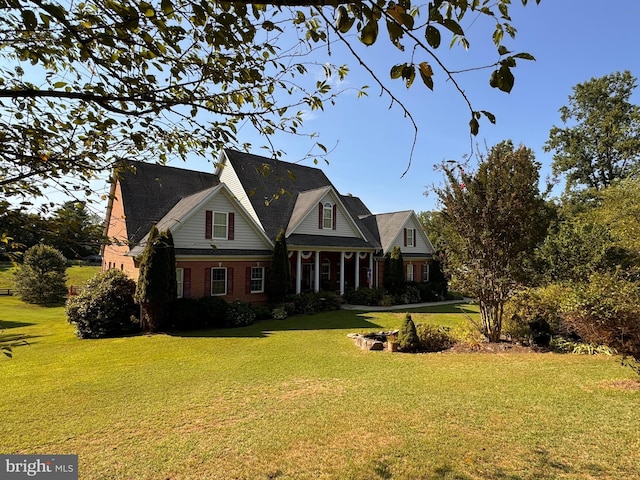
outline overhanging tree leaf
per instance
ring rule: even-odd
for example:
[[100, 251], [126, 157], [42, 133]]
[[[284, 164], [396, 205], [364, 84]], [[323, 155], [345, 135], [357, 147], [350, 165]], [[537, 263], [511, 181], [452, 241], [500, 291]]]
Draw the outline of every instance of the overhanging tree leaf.
[[[501, 33], [516, 34], [508, 16], [511, 0], [498, 0], [490, 4], [457, 0], [432, 2], [426, 7], [415, 6], [409, 1], [288, 0], [275, 2], [194, 2], [190, 0], [151, 0], [71, 2], [30, 0], [0, 0], [0, 162], [0, 189], [5, 196], [38, 195], [49, 186], [90, 191], [89, 181], [123, 157], [164, 161], [196, 155], [213, 159], [219, 148], [245, 144], [237, 138], [238, 124], [249, 124], [262, 134], [275, 155], [279, 149], [268, 138], [278, 132], [299, 132], [305, 108], [321, 108], [325, 102], [333, 102], [340, 91], [334, 89], [318, 91], [303, 78], [309, 71], [307, 57], [319, 43], [345, 42], [357, 62], [366, 65], [350, 45], [356, 38], [369, 47], [379, 42], [379, 23], [386, 22], [392, 43], [401, 48], [400, 40], [412, 42], [411, 48], [433, 58], [429, 65], [440, 70], [465, 100], [471, 113], [475, 110], [455, 75], [433, 51], [441, 45], [441, 35], [448, 34], [465, 49], [471, 44], [465, 34], [465, 24], [486, 19], [500, 35], [490, 38], [501, 52]], [[496, 87], [509, 92], [513, 86], [512, 64], [503, 60], [487, 67], [500, 72]], [[398, 100], [372, 69], [368, 70], [374, 80], [411, 119], [409, 109]], [[413, 84], [415, 65], [399, 74], [407, 88]], [[432, 77], [421, 70], [422, 84], [433, 90]], [[427, 24], [417, 25], [421, 8], [429, 10]], [[300, 35], [283, 35], [291, 25]], [[512, 58], [533, 59], [523, 52]], [[69, 177], [78, 182], [69, 188]], [[346, 71], [341, 65], [331, 71]], [[478, 15], [471, 21], [469, 11]], [[355, 36], [343, 36], [354, 30]]]

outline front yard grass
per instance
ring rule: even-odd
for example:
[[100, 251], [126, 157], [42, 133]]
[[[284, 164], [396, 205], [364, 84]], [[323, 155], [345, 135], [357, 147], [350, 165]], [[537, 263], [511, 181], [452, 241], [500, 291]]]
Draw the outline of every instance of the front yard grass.
[[[0, 453], [78, 453], [81, 479], [418, 479], [640, 479], [640, 391], [616, 387], [615, 381], [634, 377], [615, 358], [533, 353], [503, 354], [395, 354], [358, 350], [345, 334], [399, 328], [404, 312], [384, 313], [344, 311], [263, 322], [244, 328], [97, 340], [79, 340], [66, 322], [63, 309], [26, 306], [13, 297], [0, 297], [0, 327], [7, 333], [25, 335], [31, 345], [14, 348], [14, 360], [0, 359], [1, 415]], [[451, 306], [411, 313], [417, 323], [428, 321], [455, 327], [465, 323], [465, 314], [478, 315], [472, 306], [464, 313]]]

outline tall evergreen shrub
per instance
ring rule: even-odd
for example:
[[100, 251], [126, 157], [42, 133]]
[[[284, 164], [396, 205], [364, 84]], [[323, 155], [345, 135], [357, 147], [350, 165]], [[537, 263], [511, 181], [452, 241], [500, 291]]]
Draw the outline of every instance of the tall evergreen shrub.
[[399, 247], [395, 245], [389, 254], [388, 252], [385, 261], [383, 276], [383, 286], [392, 294], [397, 295], [403, 293], [405, 285], [403, 256]]
[[280, 230], [275, 241], [271, 264], [267, 274], [266, 291], [271, 302], [276, 303], [282, 302], [289, 291], [291, 280], [290, 266], [284, 230]]
[[404, 320], [398, 335], [398, 345], [401, 351], [410, 352], [414, 352], [418, 350], [420, 346], [420, 341], [416, 331], [416, 327], [411, 316], [408, 312], [405, 316]]
[[140, 318], [142, 330], [146, 332], [155, 332], [159, 329], [168, 306], [177, 296], [176, 264], [173, 239], [170, 232], [159, 232], [156, 226], [153, 226], [149, 234], [148, 240], [140, 262], [140, 271], [134, 300], [140, 305]]

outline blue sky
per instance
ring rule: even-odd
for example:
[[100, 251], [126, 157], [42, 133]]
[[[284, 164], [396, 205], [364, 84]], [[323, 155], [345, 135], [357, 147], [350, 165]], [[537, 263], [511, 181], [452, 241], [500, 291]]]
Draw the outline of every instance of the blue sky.
[[[323, 111], [313, 111], [305, 123], [305, 130], [319, 133], [319, 141], [333, 149], [328, 164], [319, 164], [341, 193], [351, 193], [361, 198], [374, 213], [412, 209], [416, 211], [438, 209], [435, 194], [423, 195], [429, 187], [440, 182], [442, 175], [433, 168], [443, 160], [452, 159], [461, 160], [471, 149], [468, 125], [470, 115], [465, 103], [440, 72], [435, 71], [435, 92], [428, 91], [419, 80], [408, 91], [400, 82], [388, 80], [390, 67], [406, 56], [388, 44], [385, 31], [381, 33], [377, 46], [361, 50], [368, 54], [368, 61], [411, 111], [420, 129], [410, 170], [403, 176], [408, 164], [413, 134], [412, 124], [404, 118], [399, 108], [389, 108], [389, 97], [381, 96], [366, 72], [359, 68], [351, 58], [334, 47], [332, 56], [325, 60], [335, 63], [353, 63], [347, 83], [355, 87], [370, 85], [369, 97], [358, 99], [353, 95], [346, 95]], [[562, 126], [558, 111], [567, 101], [575, 84], [618, 71], [629, 70], [637, 78], [640, 74], [640, 27], [640, 0], [615, 0], [607, 3], [596, 0], [543, 0], [539, 6], [532, 0], [523, 8], [518, 0], [512, 3], [512, 20], [518, 31], [515, 41], [506, 43], [512, 52], [529, 52], [537, 58], [535, 62], [519, 61], [515, 70], [516, 82], [510, 95], [488, 87], [489, 70], [460, 77], [460, 81], [476, 110], [489, 110], [498, 118], [495, 126], [483, 120], [479, 135], [472, 140], [482, 150], [507, 138], [531, 148], [542, 165], [541, 178], [551, 173], [552, 154], [542, 151], [552, 125]], [[472, 44], [470, 50], [449, 52], [444, 40], [440, 54], [453, 65], [476, 65], [495, 61], [495, 55], [489, 34], [477, 23], [466, 30]], [[310, 145], [309, 140], [284, 137], [277, 146], [287, 152], [285, 159], [295, 161], [304, 156]], [[211, 168], [196, 162], [190, 168]], [[640, 92], [631, 99], [640, 104]], [[261, 144], [249, 134], [247, 140]]]
[[[472, 150], [468, 126], [470, 113], [460, 94], [446, 80], [443, 73], [435, 69], [435, 90], [431, 93], [418, 78], [408, 91], [401, 82], [389, 80], [389, 71], [394, 64], [406, 62], [411, 52], [402, 53], [388, 42], [385, 31], [381, 31], [378, 42], [370, 49], [361, 45], [357, 48], [370, 66], [412, 113], [419, 129], [410, 169], [403, 175], [408, 165], [414, 133], [412, 125], [397, 107], [389, 108], [390, 101], [351, 56], [334, 43], [330, 57], [323, 48], [318, 54], [318, 61], [349, 65], [351, 71], [342, 87], [370, 86], [368, 97], [357, 99], [355, 94], [345, 94], [333, 105], [326, 105], [324, 111], [309, 112], [304, 127], [305, 132], [318, 134], [318, 140], [330, 149], [329, 164], [319, 164], [340, 192], [359, 196], [374, 213], [408, 210], [420, 211], [438, 209], [436, 194], [425, 192], [442, 180], [442, 174], [433, 168], [443, 160], [460, 160]], [[513, 25], [519, 30], [515, 40], [505, 43], [512, 52], [528, 52], [536, 57], [536, 62], [518, 60], [515, 85], [509, 95], [488, 86], [490, 70], [464, 74], [457, 78], [476, 110], [488, 110], [497, 117], [496, 126], [482, 120], [479, 135], [472, 140], [481, 150], [507, 139], [531, 148], [542, 165], [541, 179], [551, 174], [552, 154], [542, 151], [552, 125], [562, 126], [558, 109], [566, 105], [573, 86], [584, 81], [619, 71], [628, 70], [636, 77], [640, 76], [640, 27], [640, 0], [615, 0], [606, 3], [598, 0], [543, 0], [539, 6], [532, 0], [526, 8], [514, 0], [511, 11]], [[449, 68], [458, 69], [492, 63], [498, 58], [491, 42], [491, 31], [478, 21], [464, 28], [471, 42], [470, 50], [448, 49], [448, 39], [443, 41], [438, 53]], [[282, 135], [276, 139], [276, 147], [286, 152], [285, 160], [298, 161], [310, 150], [312, 140]], [[265, 142], [253, 132], [243, 128], [239, 132], [238, 142], [250, 142], [255, 146], [254, 153], [265, 154], [258, 146]], [[197, 170], [212, 171], [211, 159], [195, 159], [171, 165]], [[102, 215], [105, 210], [96, 204], [96, 213]], [[96, 188], [100, 194], [108, 191], [105, 186]], [[640, 104], [640, 92], [631, 99]], [[416, 63], [429, 58], [416, 57]], [[561, 193], [561, 184], [553, 193]], [[315, 81], [312, 72], [307, 80]], [[304, 164], [313, 165], [308, 159]]]

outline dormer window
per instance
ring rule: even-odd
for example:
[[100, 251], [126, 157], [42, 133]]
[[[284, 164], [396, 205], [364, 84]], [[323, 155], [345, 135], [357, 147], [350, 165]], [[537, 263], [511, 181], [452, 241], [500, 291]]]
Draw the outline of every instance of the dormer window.
[[213, 212], [213, 239], [227, 239], [227, 212]]
[[327, 202], [323, 204], [323, 229], [332, 229], [333, 223], [333, 207], [331, 203]]
[[405, 228], [404, 231], [404, 246], [409, 247], [415, 247], [416, 245], [416, 231], [415, 229]]
[[217, 239], [234, 240], [234, 218], [235, 216], [233, 212], [222, 212], [207, 210], [205, 213], [205, 239]]
[[319, 203], [318, 206], [319, 216], [318, 229], [336, 229], [336, 205], [329, 202]]

